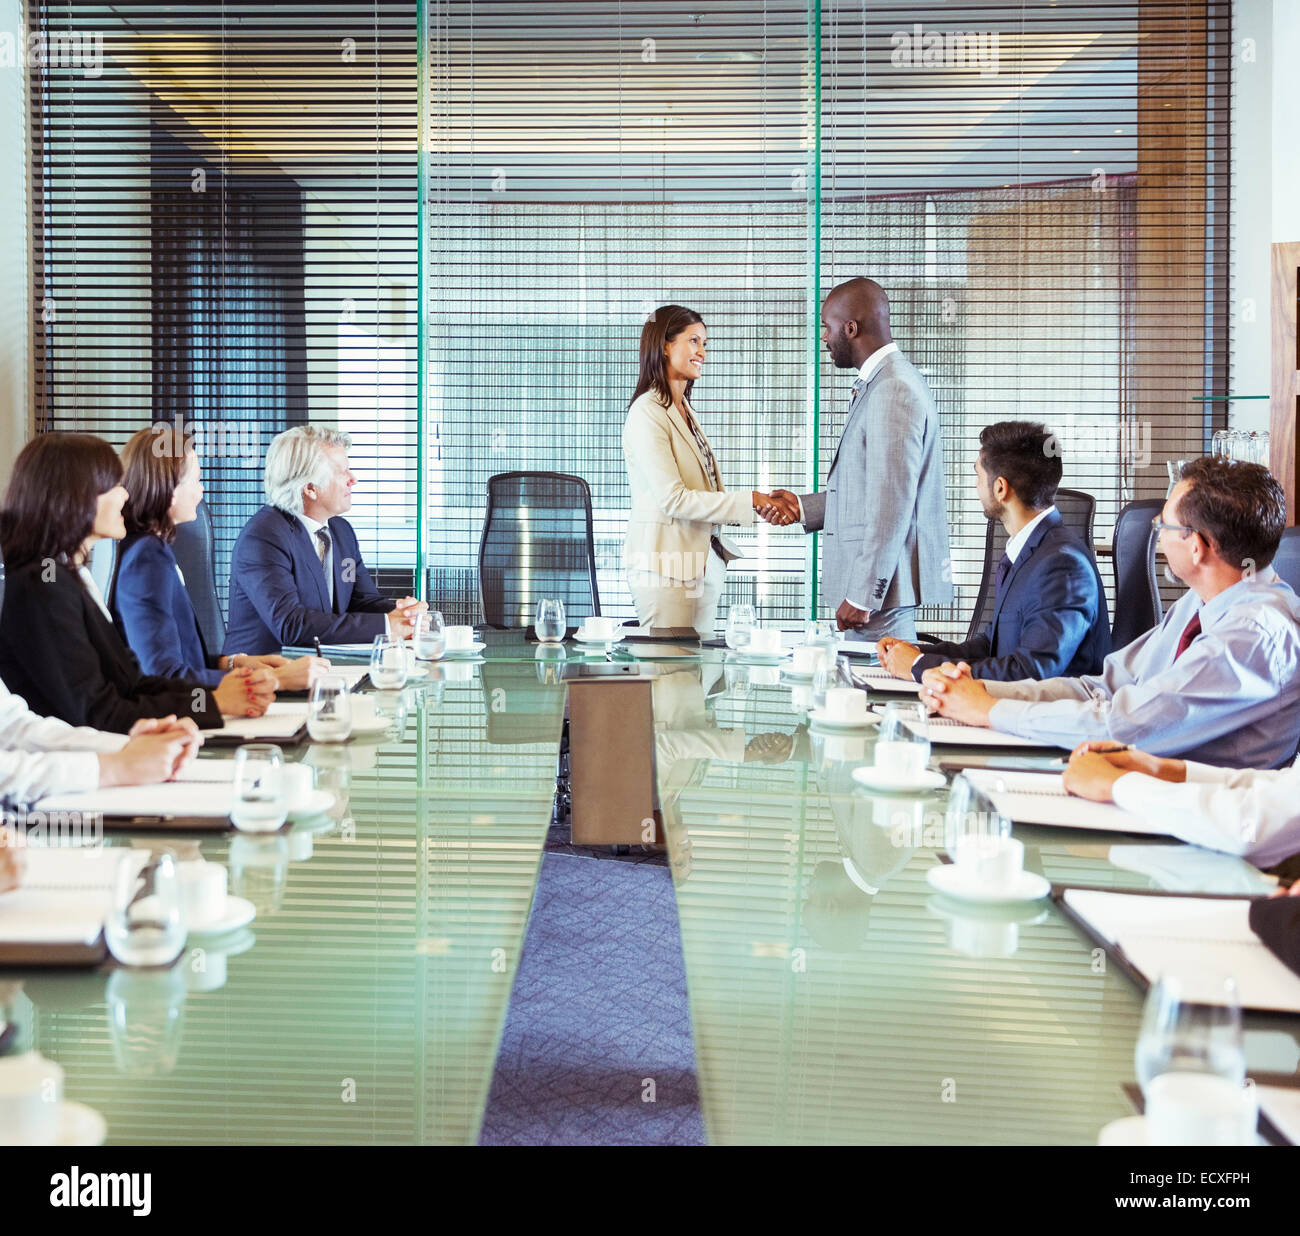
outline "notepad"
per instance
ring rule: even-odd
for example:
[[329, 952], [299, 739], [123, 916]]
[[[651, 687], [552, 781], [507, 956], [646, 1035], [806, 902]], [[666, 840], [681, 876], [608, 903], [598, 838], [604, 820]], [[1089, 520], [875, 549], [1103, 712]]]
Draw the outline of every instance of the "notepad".
[[204, 737], [209, 741], [280, 741], [289, 742], [297, 739], [307, 722], [308, 709], [303, 705], [277, 702], [270, 705], [264, 716], [249, 718], [227, 718], [222, 729], [208, 732]]
[[[1059, 749], [1056, 744], [1032, 740], [982, 727], [969, 726], [946, 717], [933, 716], [925, 723], [931, 745], [949, 745], [1038, 748], [1047, 749]], [[915, 731], [916, 727], [909, 723], [909, 727]]]
[[161, 784], [101, 788], [78, 793], [62, 793], [49, 796], [35, 803], [36, 811], [97, 813], [107, 817], [174, 817], [208, 819], [224, 819], [230, 815], [234, 790], [232, 782], [175, 781]]
[[851, 674], [854, 682], [875, 691], [895, 692], [915, 695], [919, 693], [920, 685], [913, 681], [898, 679], [883, 668], [872, 666], [851, 669]]
[[112, 903], [113, 885], [119, 864], [126, 861], [146, 862], [147, 852], [124, 849], [48, 849], [28, 848], [25, 852], [26, 868], [20, 888], [0, 895], [0, 945], [93, 945], [99, 938]]
[[197, 759], [190, 762], [173, 780], [177, 783], [233, 783], [235, 763], [234, 759]]
[[1165, 830], [1112, 804], [1096, 803], [1070, 795], [1064, 788], [1063, 777], [1060, 773], [1003, 772], [968, 769], [962, 774], [991, 800], [996, 810], [1016, 823], [1055, 826], [1149, 835], [1168, 835]]
[[1127, 963], [1150, 984], [1165, 974], [1178, 975], [1190, 1002], [1222, 1004], [1222, 994], [1214, 980], [1230, 976], [1236, 981], [1241, 1007], [1261, 1011], [1300, 1013], [1300, 978], [1275, 956], [1249, 927], [1250, 899], [1213, 899], [1175, 896], [1131, 894], [1069, 889], [1063, 895], [1063, 904], [1099, 939], [1120, 950]]

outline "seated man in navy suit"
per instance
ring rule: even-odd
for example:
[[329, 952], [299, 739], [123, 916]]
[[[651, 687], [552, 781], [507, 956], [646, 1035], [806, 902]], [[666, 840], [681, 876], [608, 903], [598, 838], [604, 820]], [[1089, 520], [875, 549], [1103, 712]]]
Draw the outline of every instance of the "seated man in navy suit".
[[991, 621], [984, 631], [961, 643], [940, 642], [919, 647], [895, 638], [883, 638], [878, 645], [879, 661], [895, 676], [920, 682], [924, 671], [948, 661], [968, 661], [973, 677], [1007, 681], [1097, 674], [1111, 647], [1106, 599], [1093, 554], [1064, 524], [1053, 503], [1063, 470], [1057, 441], [1042, 424], [1009, 420], [985, 427], [980, 436], [981, 449], [975, 461], [976, 487], [986, 517], [1000, 520], [1008, 536], [1006, 551], [997, 567], [995, 603]]
[[313, 640], [332, 643], [369, 643], [380, 633], [402, 638], [410, 636], [416, 614], [428, 607], [410, 596], [394, 602], [380, 595], [362, 561], [356, 536], [343, 514], [351, 509], [351, 490], [356, 481], [348, 463], [349, 436], [337, 431], [305, 424], [281, 433], [272, 441], [266, 458], [264, 486], [268, 501], [246, 524], [235, 543], [230, 574], [228, 630], [224, 654], [275, 654], [285, 645], [310, 646]]

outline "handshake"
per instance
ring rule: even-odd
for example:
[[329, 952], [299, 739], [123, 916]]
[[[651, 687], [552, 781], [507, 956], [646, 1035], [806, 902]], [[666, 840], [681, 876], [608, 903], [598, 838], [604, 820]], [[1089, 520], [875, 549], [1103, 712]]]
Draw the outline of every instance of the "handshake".
[[753, 509], [768, 523], [779, 526], [785, 526], [800, 521], [800, 506], [797, 496], [788, 490], [776, 489], [769, 494], [753, 490], [752, 497]]

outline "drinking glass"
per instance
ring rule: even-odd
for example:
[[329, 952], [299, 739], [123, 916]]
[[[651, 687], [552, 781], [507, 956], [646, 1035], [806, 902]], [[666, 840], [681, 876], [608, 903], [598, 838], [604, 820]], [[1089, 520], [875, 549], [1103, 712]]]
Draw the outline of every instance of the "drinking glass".
[[1244, 1145], [1253, 1143], [1258, 1110], [1253, 1090], [1245, 1086], [1245, 1060], [1241, 1027], [1241, 1010], [1234, 979], [1200, 972], [1192, 976], [1162, 975], [1148, 993], [1135, 1053], [1135, 1069], [1146, 1100], [1147, 1143], [1173, 1145]]
[[315, 742], [343, 742], [350, 736], [352, 723], [350, 694], [346, 680], [341, 675], [323, 674], [316, 678], [312, 685], [307, 726], [309, 735]]
[[805, 625], [804, 644], [809, 645], [836, 645], [838, 635], [835, 624], [828, 620], [810, 620]]
[[287, 817], [286, 790], [283, 772], [283, 756], [279, 747], [272, 744], [246, 744], [237, 749], [235, 756], [231, 820], [238, 829], [251, 832], [274, 832], [283, 826]]
[[[954, 855], [958, 837], [975, 834], [1001, 838], [1010, 836], [1012, 827], [1010, 819], [995, 810], [990, 799], [964, 775], [959, 773], [954, 778], [949, 789], [945, 812], [944, 848], [950, 856]], [[1005, 783], [998, 781], [999, 788]]]
[[558, 599], [543, 599], [538, 603], [535, 621], [535, 628], [538, 639], [544, 642], [558, 642], [563, 640], [566, 630], [565, 608], [562, 601]]
[[1267, 468], [1271, 466], [1270, 431], [1262, 431], [1257, 434], [1257, 457], [1255, 462]]
[[1164, 974], [1152, 985], [1147, 996], [1134, 1056], [1137, 1079], [1145, 1094], [1152, 1079], [1164, 1073], [1184, 1071], [1214, 1074], [1240, 1086], [1246, 1078], [1240, 1007], [1235, 980], [1221, 975], [1184, 976]]
[[751, 630], [756, 624], [755, 607], [749, 604], [736, 604], [729, 607], [725, 635], [725, 641], [728, 648], [734, 651], [740, 651], [748, 646]]
[[834, 687], [855, 687], [852, 677], [849, 662], [846, 657], [835, 657], [828, 655], [823, 657], [813, 676], [812, 683], [812, 699], [814, 711], [824, 710], [827, 690]]
[[875, 746], [876, 767], [886, 767], [896, 772], [901, 779], [916, 780], [926, 770], [930, 756], [927, 718], [924, 706], [918, 703], [896, 701], [885, 704], [878, 739]]
[[416, 616], [413, 632], [413, 646], [416, 658], [420, 660], [434, 660], [440, 658], [445, 650], [444, 620], [440, 611], [430, 610]]
[[1230, 433], [1226, 430], [1218, 430], [1213, 434], [1212, 439], [1211, 454], [1217, 458], [1230, 458], [1229, 441]]
[[408, 674], [407, 652], [404, 641], [379, 634], [373, 641], [369, 676], [374, 687], [380, 690], [399, 690], [405, 685]]
[[164, 853], [150, 854], [142, 866], [136, 855], [127, 856], [119, 865], [114, 880], [113, 904], [105, 924], [105, 936], [109, 951], [125, 966], [166, 966], [175, 961], [184, 946], [186, 931], [181, 913], [178, 880], [172, 855]]

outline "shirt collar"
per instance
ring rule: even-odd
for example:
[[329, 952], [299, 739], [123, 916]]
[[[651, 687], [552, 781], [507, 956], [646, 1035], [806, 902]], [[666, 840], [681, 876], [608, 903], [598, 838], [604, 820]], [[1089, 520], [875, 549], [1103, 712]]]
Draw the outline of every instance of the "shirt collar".
[[1056, 509], [1053, 504], [1041, 512], [1008, 541], [1005, 552], [1010, 562], [1014, 563], [1037, 525]]
[[[1206, 602], [1201, 602], [1198, 597], [1196, 611], [1200, 616], [1203, 630], [1211, 623], [1244, 598], [1244, 594], [1255, 585], [1271, 585], [1279, 578], [1271, 565], [1257, 570], [1252, 578], [1244, 578]], [[1197, 596], [1189, 588], [1188, 595]]]
[[887, 356], [899, 350], [896, 342], [890, 342], [875, 351], [866, 359], [859, 372], [857, 381], [868, 382], [872, 378], [879, 367]]
[[314, 548], [316, 545], [316, 532], [322, 529], [327, 529], [327, 524], [313, 519], [305, 514], [299, 514], [298, 518], [308, 532], [309, 539], [312, 543]]

